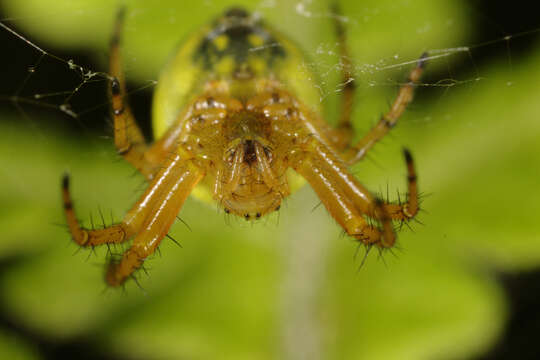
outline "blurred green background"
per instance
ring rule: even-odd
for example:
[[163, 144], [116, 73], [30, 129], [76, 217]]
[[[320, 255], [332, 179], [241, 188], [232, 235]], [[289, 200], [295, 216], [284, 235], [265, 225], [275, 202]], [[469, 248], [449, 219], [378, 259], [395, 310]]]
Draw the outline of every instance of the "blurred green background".
[[[101, 222], [99, 211], [118, 220], [144, 189], [144, 180], [114, 153], [103, 76], [85, 77], [79, 69], [70, 69], [68, 60], [96, 72], [106, 72], [107, 44], [118, 3], [102, 0], [70, 1], [2, 0], [0, 21], [47, 52], [43, 53], [1, 27], [0, 152], [0, 358], [23, 359], [451, 359], [535, 358], [534, 329], [540, 329], [538, 312], [530, 311], [517, 347], [504, 343], [518, 308], [510, 306], [500, 278], [520, 279], [519, 292], [535, 294], [539, 287], [519, 274], [537, 269], [540, 261], [538, 166], [540, 162], [540, 43], [536, 32], [520, 35], [524, 31], [540, 28], [532, 10], [499, 1], [341, 1], [359, 88], [354, 118], [359, 137], [384, 113], [415, 59], [426, 50], [433, 56], [415, 101], [392, 134], [352, 171], [373, 191], [405, 192], [405, 171], [400, 148], [406, 145], [414, 154], [426, 211], [410, 229], [401, 232], [395, 255], [372, 252], [359, 272], [363, 249], [355, 260], [356, 243], [344, 236], [307, 186], [289, 198], [278, 214], [256, 224], [223, 215], [213, 207], [189, 199], [180, 215], [190, 228], [178, 221], [170, 232], [183, 245], [181, 249], [165, 238], [159, 255], [147, 261], [149, 276], [139, 272], [140, 290], [132, 280], [123, 291], [106, 290], [102, 277], [107, 251], [78, 251], [64, 228], [59, 189], [61, 173], [70, 171], [76, 207], [86, 224]], [[161, 66], [179, 41], [233, 4], [258, 12], [275, 28], [294, 39], [306, 53], [306, 65], [317, 73], [327, 121], [334, 122], [340, 90], [338, 56], [326, 1], [161, 1], [159, 6], [142, 1], [127, 1], [124, 54], [133, 107], [142, 126], [149, 131], [150, 96]], [[66, 116], [66, 104], [78, 117]], [[474, 44], [467, 52], [459, 48]]]

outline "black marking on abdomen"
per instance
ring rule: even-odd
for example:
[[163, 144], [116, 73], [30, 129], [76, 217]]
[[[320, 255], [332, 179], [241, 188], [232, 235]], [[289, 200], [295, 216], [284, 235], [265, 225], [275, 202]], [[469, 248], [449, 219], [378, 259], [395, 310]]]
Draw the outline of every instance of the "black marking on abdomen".
[[[204, 38], [193, 56], [194, 63], [202, 63], [203, 68], [207, 71], [212, 71], [216, 65], [224, 58], [229, 57], [233, 58], [237, 68], [233, 72], [246, 63], [249, 57], [254, 57], [262, 59], [266, 63], [267, 69], [272, 69], [276, 60], [285, 58], [287, 55], [284, 49], [277, 40], [265, 26], [262, 21], [253, 19], [247, 12], [241, 9], [233, 8], [226, 12], [224, 17], [219, 18], [214, 22], [214, 27]], [[219, 49], [213, 41], [220, 36], [227, 36], [227, 44], [224, 49]], [[249, 37], [252, 35], [256, 36], [262, 40], [262, 45], [255, 47], [250, 42]]]

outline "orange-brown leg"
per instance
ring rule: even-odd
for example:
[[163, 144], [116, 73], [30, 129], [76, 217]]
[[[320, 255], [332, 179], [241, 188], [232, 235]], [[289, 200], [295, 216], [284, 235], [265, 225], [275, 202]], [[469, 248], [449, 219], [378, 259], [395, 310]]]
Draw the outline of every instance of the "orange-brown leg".
[[147, 180], [152, 180], [158, 170], [162, 165], [164, 159], [174, 153], [179, 151], [177, 139], [181, 129], [179, 126], [171, 127], [163, 137], [151, 145], [147, 144], [141, 131], [137, 124], [127, 101], [127, 95], [120, 48], [123, 23], [125, 11], [122, 8], [117, 15], [113, 36], [110, 46], [110, 58], [109, 63], [111, 78], [109, 92], [111, 100], [111, 111], [114, 121], [114, 136], [115, 146], [119, 154], [145, 176]]
[[339, 122], [336, 130], [338, 142], [335, 144], [338, 149], [344, 149], [350, 143], [352, 136], [352, 129], [351, 118], [356, 90], [356, 85], [354, 77], [354, 71], [347, 45], [346, 30], [342, 22], [343, 20], [341, 11], [337, 2], [333, 2], [332, 7], [334, 26], [338, 42], [340, 57], [340, 63], [342, 74], [342, 87]]
[[413, 218], [419, 212], [419, 198], [416, 173], [412, 156], [408, 150], [404, 148], [404, 157], [406, 162], [408, 175], [407, 176], [408, 187], [407, 200], [404, 204], [384, 203], [383, 207], [393, 220], [405, 221]]
[[145, 258], [153, 252], [167, 232], [188, 195], [204, 175], [204, 171], [198, 167], [189, 159], [189, 155], [176, 143], [177, 131], [169, 131], [167, 136], [149, 148], [146, 143], [125, 100], [126, 92], [121, 64], [121, 58], [119, 48], [121, 28], [124, 14], [120, 11], [117, 18], [114, 34], [111, 44], [110, 70], [112, 75], [110, 92], [115, 131], [115, 144], [118, 151], [125, 159], [133, 165], [151, 182], [141, 199], [135, 204], [120, 223], [111, 225], [101, 229], [86, 229], [80, 226], [74, 211], [69, 189], [69, 177], [64, 175], [62, 195], [65, 213], [69, 229], [75, 242], [81, 246], [94, 246], [113, 243], [121, 243], [136, 235], [133, 245], [124, 255], [120, 262], [109, 264], [106, 279], [110, 286], [117, 286], [123, 283], [130, 274], [141, 265]]
[[137, 124], [127, 101], [127, 95], [120, 48], [124, 15], [124, 11], [122, 8], [118, 13], [115, 25], [114, 32], [110, 47], [110, 58], [109, 63], [111, 78], [109, 92], [111, 100], [111, 111], [114, 122], [114, 136], [115, 146], [118, 152], [124, 159], [130, 163], [149, 180], [152, 179], [166, 157], [177, 150], [178, 145], [176, 140], [179, 134], [180, 128], [178, 127], [171, 129], [159, 140], [150, 146], [148, 146], [140, 129]]
[[[385, 209], [382, 202], [369, 193], [333, 156], [325, 147], [316, 140], [312, 140], [307, 146], [304, 153], [298, 155], [293, 161], [293, 168], [308, 181], [329, 212], [348, 234], [365, 244], [375, 244], [381, 247], [391, 247], [395, 242], [395, 236], [390, 215]], [[367, 223], [363, 216], [368, 216], [380, 221], [381, 229]]]
[[404, 204], [383, 202], [380, 203], [384, 210], [384, 215], [378, 215], [375, 213], [379, 210], [374, 206], [378, 200], [369, 196], [369, 191], [356, 181], [355, 177], [335, 158], [324, 147], [319, 145], [316, 150], [319, 154], [329, 165], [338, 170], [339, 177], [337, 178], [340, 185], [343, 188], [347, 195], [361, 211], [369, 216], [376, 218], [380, 216], [388, 216], [393, 220], [405, 221], [411, 219], [418, 213], [419, 206], [417, 178], [414, 166], [414, 162], [412, 156], [408, 150], [404, 148], [404, 155], [407, 167], [407, 181], [408, 187], [407, 200]]
[[[114, 132], [115, 145], [118, 151], [127, 161], [131, 163], [144, 174], [153, 166], [144, 160], [145, 142], [140, 130], [136, 124], [129, 108], [124, 102], [126, 95], [123, 72], [121, 68], [121, 59], [119, 47], [124, 11], [120, 10], [118, 14], [110, 49], [110, 71], [113, 77], [109, 91], [111, 99], [111, 109], [114, 120]], [[84, 229], [79, 224], [74, 211], [69, 189], [69, 178], [66, 174], [63, 179], [62, 192], [64, 208], [69, 229], [75, 242], [82, 246], [93, 246], [110, 243], [120, 243], [133, 236], [138, 229], [137, 222], [125, 220], [118, 224], [114, 224], [103, 229]]]
[[145, 219], [151, 214], [152, 208], [155, 204], [159, 204], [163, 195], [167, 190], [164, 180], [168, 175], [167, 170], [171, 165], [180, 162], [180, 156], [176, 155], [166, 162], [163, 168], [152, 181], [140, 199], [126, 214], [122, 222], [108, 226], [102, 229], [86, 229], [80, 226], [74, 209], [69, 187], [69, 176], [65, 175], [62, 182], [62, 194], [64, 211], [66, 216], [67, 223], [74, 241], [81, 246], [93, 246], [111, 243], [120, 243], [128, 239], [139, 232], [144, 223]]
[[167, 234], [177, 215], [189, 194], [196, 185], [204, 176], [204, 171], [191, 160], [183, 161], [177, 154], [154, 180], [140, 203], [145, 209], [145, 217], [131, 247], [125, 252], [119, 262], [111, 262], [106, 273], [106, 281], [111, 286], [119, 286], [139, 268], [147, 257], [154, 253], [161, 241]]
[[120, 243], [132, 236], [137, 229], [124, 221], [120, 223], [111, 225], [102, 229], [86, 229], [81, 227], [78, 221], [74, 210], [69, 188], [69, 175], [64, 175], [62, 182], [62, 194], [64, 211], [69, 229], [73, 239], [79, 246], [91, 247], [104, 244], [116, 243]]
[[381, 118], [375, 127], [355, 145], [349, 148], [342, 153], [342, 158], [350, 165], [360, 161], [370, 149], [388, 133], [396, 124], [398, 120], [403, 113], [410, 102], [412, 101], [415, 87], [419, 82], [425, 66], [427, 54], [425, 52], [418, 61], [416, 67], [412, 70], [406, 83], [400, 87], [398, 94], [392, 105], [390, 110], [385, 114]]
[[[312, 140], [308, 146], [318, 157], [322, 161], [330, 168], [335, 169], [336, 181], [350, 199], [361, 212], [375, 218], [379, 217], [374, 213], [376, 210], [376, 200], [365, 187], [361, 185], [340, 160], [320, 142]], [[407, 202], [403, 204], [396, 204], [383, 202], [382, 207], [392, 220], [406, 220], [410, 219], [416, 215], [418, 211], [418, 190], [417, 181], [413, 158], [408, 150], [404, 148], [404, 155], [408, 171], [407, 179], [408, 185]]]
[[[63, 203], [69, 229], [75, 242], [82, 246], [93, 246], [112, 243], [121, 243], [136, 235], [133, 245], [123, 257], [128, 259], [123, 261], [119, 264], [111, 264], [107, 273], [107, 282], [112, 286], [120, 285], [142, 262], [144, 258], [153, 252], [172, 224], [183, 203], [196, 184], [205, 173], [190, 160], [182, 160], [178, 154], [167, 160], [167, 161], [152, 181], [141, 198], [127, 213], [121, 223], [95, 230], [82, 228], [77, 220], [69, 190], [69, 178], [65, 176], [63, 182]], [[133, 257], [134, 252], [141, 256]], [[147, 255], [142, 255], [145, 250]]]
[[114, 139], [116, 148], [119, 154], [123, 157], [144, 175], [148, 178], [155, 172], [155, 165], [148, 162], [145, 158], [144, 154], [147, 149], [147, 145], [140, 129], [137, 125], [131, 110], [126, 100], [127, 96], [120, 48], [122, 28], [125, 11], [122, 8], [117, 15], [113, 36], [110, 45], [110, 52], [109, 67], [112, 78], [110, 82], [109, 93], [111, 100], [111, 111], [114, 122]]

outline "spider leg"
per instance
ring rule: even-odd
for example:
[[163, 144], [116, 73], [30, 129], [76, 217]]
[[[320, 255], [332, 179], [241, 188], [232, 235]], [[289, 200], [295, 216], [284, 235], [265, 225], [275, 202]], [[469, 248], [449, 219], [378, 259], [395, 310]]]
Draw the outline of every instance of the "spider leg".
[[63, 178], [62, 183], [62, 190], [63, 206], [68, 226], [73, 239], [79, 246], [90, 247], [103, 244], [120, 243], [126, 240], [134, 234], [135, 229], [124, 221], [117, 224], [113, 224], [102, 229], [86, 229], [81, 227], [74, 211], [69, 186], [69, 177], [66, 173]]
[[[179, 192], [183, 199], [180, 203], [176, 202], [178, 210], [187, 196], [195, 185], [202, 177], [203, 172], [189, 160], [181, 160], [179, 155], [176, 155], [170, 159], [152, 181], [141, 198], [126, 214], [121, 222], [99, 229], [86, 229], [81, 227], [78, 221], [74, 210], [69, 188], [69, 177], [65, 175], [62, 182], [63, 189], [62, 193], [64, 209], [69, 229], [74, 241], [81, 246], [90, 247], [104, 244], [119, 243], [123, 242], [137, 234], [152, 230], [149, 224], [149, 219], [154, 219], [158, 215], [175, 218], [178, 211], [171, 213], [163, 215], [163, 210]], [[182, 184], [182, 188], [177, 190], [178, 184]], [[166, 235], [166, 231], [160, 239]]]
[[395, 99], [389, 111], [381, 117], [378, 123], [359, 142], [342, 153], [342, 158], [350, 165], [351, 165], [361, 160], [369, 150], [389, 132], [391, 128], [395, 126], [398, 120], [406, 108], [413, 98], [415, 86], [418, 84], [425, 67], [426, 61], [427, 53], [424, 53], [417, 62], [416, 66], [411, 72], [406, 83], [401, 86]]
[[[364, 213], [371, 217], [378, 218], [381, 216], [387, 216], [392, 220], [408, 220], [414, 217], [419, 211], [418, 203], [419, 205], [417, 178], [413, 159], [411, 154], [408, 149], [403, 149], [405, 161], [407, 166], [407, 173], [408, 190], [406, 203], [402, 204], [388, 203], [374, 198], [366, 188], [358, 182], [354, 176], [348, 171], [343, 163], [330, 151], [322, 144], [314, 141], [311, 146], [313, 150], [319, 157], [325, 161], [327, 165], [336, 170], [337, 175], [336, 180], [348, 197], [362, 213]], [[383, 211], [381, 213], [381, 206]]]
[[[392, 247], [395, 242], [395, 235], [390, 215], [386, 210], [381, 200], [376, 198], [351, 175], [340, 161], [319, 141], [312, 139], [306, 147], [303, 153], [299, 153], [293, 161], [293, 167], [312, 187], [329, 212], [348, 234], [365, 244], [375, 244], [380, 247]], [[381, 228], [371, 225], [365, 220], [364, 216], [372, 217], [379, 221]]]
[[340, 57], [340, 63], [342, 74], [342, 90], [340, 108], [340, 113], [337, 130], [335, 129], [337, 142], [335, 144], [338, 149], [344, 149], [350, 142], [353, 134], [352, 132], [351, 117], [356, 89], [356, 85], [353, 73], [353, 66], [347, 44], [346, 28], [343, 24], [342, 12], [336, 0], [331, 5], [331, 10], [334, 15], [333, 18], [334, 26], [338, 42]]
[[177, 154], [152, 182], [142, 199], [138, 204], [144, 213], [143, 220], [130, 248], [124, 253], [118, 262], [113, 261], [109, 264], [106, 274], [106, 282], [111, 286], [119, 286], [139, 268], [147, 257], [154, 253], [161, 241], [167, 234], [186, 199], [196, 185], [204, 177], [204, 171], [192, 160], [183, 160]]
[[111, 111], [114, 122], [114, 141], [117, 152], [142, 173], [146, 175], [154, 172], [154, 165], [149, 163], [145, 158], [144, 154], [147, 148], [147, 144], [126, 100], [127, 96], [121, 54], [120, 50], [121, 36], [125, 10], [121, 9], [117, 15], [113, 36], [111, 40], [110, 47], [109, 71], [112, 76], [110, 83], [109, 92], [111, 100]]
[[109, 66], [112, 77], [109, 90], [111, 101], [111, 110], [114, 121], [114, 136], [115, 146], [118, 152], [124, 159], [130, 163], [149, 180], [153, 178], [160, 167], [165, 158], [177, 150], [178, 146], [177, 140], [181, 128], [177, 126], [173, 126], [167, 133], [152, 145], [148, 146], [131, 110], [127, 101], [127, 95], [120, 48], [122, 30], [125, 12], [126, 11], [122, 8], [117, 15], [113, 36], [110, 45], [110, 53]]
[[383, 206], [385, 210], [393, 220], [399, 220], [403, 221], [411, 219], [419, 212], [419, 198], [417, 180], [414, 164], [412, 156], [408, 150], [404, 148], [404, 157], [406, 162], [408, 175], [407, 176], [408, 187], [407, 200], [404, 204], [398, 203], [384, 203]]

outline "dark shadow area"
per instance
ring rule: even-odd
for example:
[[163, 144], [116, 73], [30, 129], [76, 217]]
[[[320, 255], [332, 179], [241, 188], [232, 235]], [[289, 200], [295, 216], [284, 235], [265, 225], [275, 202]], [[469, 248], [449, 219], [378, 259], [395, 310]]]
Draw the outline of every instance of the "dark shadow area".
[[538, 334], [540, 334], [540, 311], [538, 310], [540, 294], [540, 270], [512, 275], [501, 275], [500, 278], [507, 295], [510, 308], [510, 317], [504, 332], [501, 338], [495, 346], [486, 354], [476, 359], [478, 360], [499, 360], [514, 359], [529, 360], [538, 359], [540, 354], [538, 338]]
[[[4, 29], [0, 28], [0, 42], [3, 54], [9, 54], [9, 56], [0, 56], [0, 69], [10, 69], [2, 72], [2, 80], [0, 84], [0, 102], [4, 111], [14, 113], [9, 118], [27, 121], [34, 127], [60, 128], [71, 133], [75, 136], [86, 136], [90, 137], [112, 135], [113, 131], [107, 92], [109, 81], [103, 76], [96, 76], [79, 88], [83, 79], [80, 72], [70, 69], [68, 65], [49, 56], [42, 56], [41, 52]], [[86, 70], [107, 73], [106, 59], [108, 54], [94, 54], [84, 48], [68, 50], [55, 47], [46, 43], [40, 43], [39, 46], [49, 53], [67, 61], [71, 60]], [[151, 129], [150, 114], [152, 87], [146, 87], [142, 90], [133, 91], [135, 87], [128, 83], [130, 94], [130, 104], [146, 138], [151, 140]], [[71, 116], [57, 108], [67, 100], [70, 105], [68, 109], [78, 116]], [[43, 116], [44, 111], [48, 113], [47, 124], [39, 124], [29, 119]], [[6, 22], [5, 24], [22, 36], [27, 36], [17, 28], [16, 23]], [[46, 94], [41, 98], [35, 98], [36, 94]], [[0, 6], [0, 20], [4, 18]], [[72, 94], [77, 87], [77, 94]]]
[[502, 39], [508, 36], [508, 41], [498, 41], [491, 46], [487, 45], [473, 51], [475, 62], [480, 65], [494, 58], [518, 58], [526, 56], [538, 44], [540, 37], [538, 30], [540, 25], [536, 3], [523, 1], [514, 3], [505, 1], [473, 0], [467, 2], [474, 25], [474, 30], [471, 36], [469, 45], [488, 44], [496, 40]]
[[[436, 83], [441, 79], [450, 77], [459, 80], [467, 80], [482, 77], [483, 69], [495, 61], [504, 61], [510, 66], [517, 66], [521, 60], [525, 59], [540, 43], [540, 23], [535, 4], [531, 2], [520, 2], [518, 7], [505, 1], [473, 0], [471, 1], [464, 1], [473, 29], [463, 44], [456, 44], [456, 46], [466, 46], [470, 47], [469, 53], [456, 54], [452, 59], [450, 70], [451, 75], [446, 68], [438, 71], [427, 71], [423, 79], [426, 83]], [[421, 101], [433, 101], [440, 96], [440, 92], [420, 88], [418, 92], [422, 94]]]

